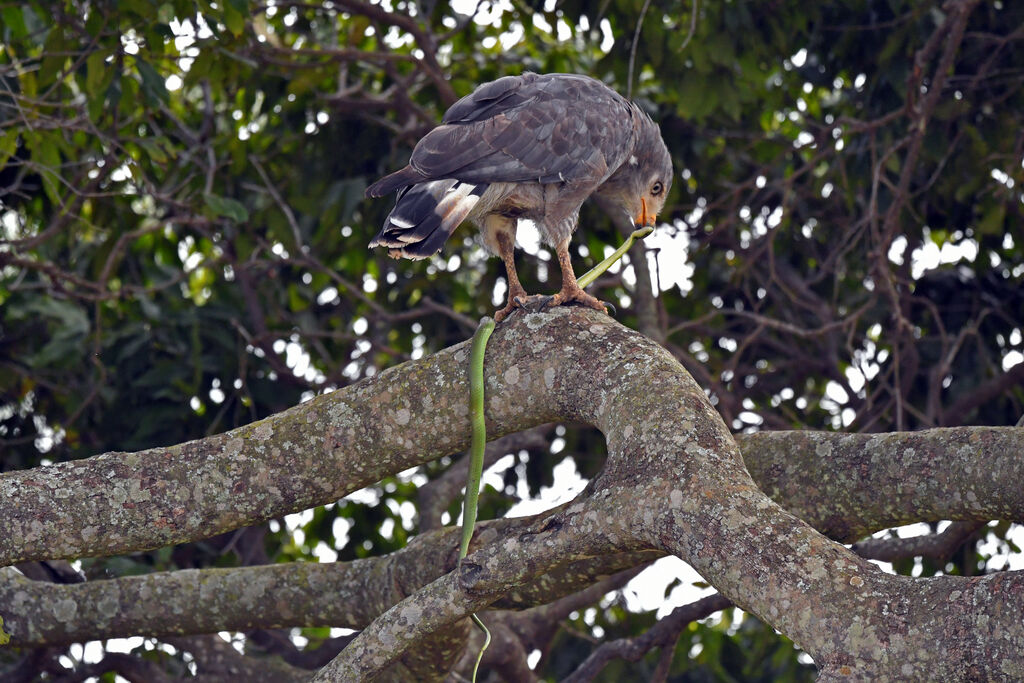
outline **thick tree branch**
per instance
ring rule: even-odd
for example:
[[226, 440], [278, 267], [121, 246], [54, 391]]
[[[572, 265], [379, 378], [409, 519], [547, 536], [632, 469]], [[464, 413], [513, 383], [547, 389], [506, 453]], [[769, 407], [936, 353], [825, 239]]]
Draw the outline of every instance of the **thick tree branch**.
[[[478, 531], [474, 548], [458, 574], [444, 575], [381, 614], [322, 672], [321, 677], [378, 675], [410, 649], [506, 595], [524, 590], [552, 570], [595, 557], [636, 551], [671, 552], [690, 564], [730, 600], [787, 634], [812, 655], [826, 676], [892, 677], [905, 666], [946, 678], [968, 659], [983, 676], [1003, 669], [1023, 671], [1024, 625], [998, 606], [1024, 587], [1021, 573], [969, 579], [954, 576], [924, 581], [887, 575], [821, 535], [763, 495], [744, 467], [737, 446], [701, 390], [665, 350], [600, 314], [574, 308], [515, 317], [494, 333], [486, 362], [489, 431], [494, 437], [556, 419], [593, 423], [607, 436], [609, 456], [603, 471], [574, 502], [512, 528], [498, 523]], [[0, 477], [0, 495], [10, 502], [0, 515], [0, 551], [16, 559], [50, 556], [53, 545], [64, 555], [118, 551], [135, 543], [149, 548], [324, 502], [395, 472], [464, 447], [468, 430], [465, 403], [466, 345], [460, 345], [227, 434], [175, 447], [132, 454], [117, 454]], [[818, 478], [780, 497], [796, 510], [820, 490], [830, 490], [830, 508], [849, 486], [890, 515], [908, 515], [906, 498], [917, 502], [916, 515], [1023, 518], [1020, 492], [1005, 483], [1020, 481], [1020, 429], [941, 430], [947, 449], [929, 446], [929, 435], [804, 436], [806, 467], [818, 467]], [[892, 483], [881, 454], [901, 459], [911, 473]], [[950, 646], [949, 654], [936, 659], [936, 651], [957, 630], [981, 635]], [[69, 534], [83, 518], [94, 522], [88, 534]], [[920, 499], [946, 492], [951, 499], [925, 506]], [[877, 493], [892, 490], [896, 512]], [[845, 534], [863, 521], [832, 526]], [[141, 528], [154, 515], [165, 524]], [[779, 481], [780, 472], [772, 469], [765, 481]], [[42, 540], [43, 529], [63, 531]]]
[[[547, 657], [554, 633], [563, 627], [563, 621], [572, 612], [597, 603], [608, 593], [619, 590], [646, 568], [647, 562], [608, 577], [582, 590], [550, 603], [521, 611], [501, 611], [489, 613], [486, 622], [493, 639], [491, 646], [485, 651], [482, 666], [498, 670], [505, 680], [518, 682], [537, 680], [526, 661], [527, 653], [535, 649], [540, 650], [543, 659]], [[472, 643], [460, 663], [459, 670], [464, 670], [471, 666], [477, 644]]]
[[[692, 565], [730, 599], [779, 628], [812, 654], [827, 676], [889, 677], [906, 666], [951, 675], [965, 655], [936, 663], [932, 647], [953, 621], [965, 629], [994, 627], [986, 610], [951, 610], [948, 596], [972, 589], [988, 595], [994, 586], [968, 586], [962, 578], [952, 576], [948, 582], [926, 583], [888, 575], [820, 535], [764, 497], [749, 478], [731, 438], [699, 389], [665, 351], [631, 335], [619, 336], [620, 328], [603, 326], [574, 311], [563, 314], [576, 320], [577, 340], [559, 351], [573, 356], [553, 364], [548, 346], [551, 318], [536, 319], [532, 346], [517, 356], [515, 373], [503, 372], [500, 356], [491, 358], [492, 395], [511, 391], [508, 401], [517, 404], [521, 367], [545, 371], [547, 388], [569, 416], [595, 425], [607, 435], [609, 455], [604, 471], [577, 500], [518, 538], [483, 546], [469, 557], [457, 577], [440, 579], [384, 613], [317, 677], [321, 680], [371, 677], [380, 671], [382, 651], [393, 657], [468, 613], [479, 610], [501, 593], [521, 587], [570, 557], [653, 547], [672, 552]], [[981, 660], [982, 669], [1007, 665], [1024, 670], [1024, 662], [1009, 644], [995, 656], [969, 650], [966, 655]], [[601, 339], [601, 362], [575, 352], [592, 335]], [[1003, 616], [998, 629], [1009, 629], [1010, 641], [1024, 640], [1024, 627]], [[556, 367], [574, 366], [582, 372], [575, 382], [565, 383]], [[894, 627], [907, 636], [895, 647], [885, 635]], [[920, 650], [908, 644], [910, 623], [921, 637]], [[1024, 574], [1005, 576], [1014, 591], [1024, 584]], [[899, 605], [895, 622], [880, 609], [881, 604]], [[793, 608], [780, 607], [780, 593]], [[875, 637], [862, 638], [867, 624]]]
[[915, 522], [949, 520], [988, 522], [993, 519], [1024, 520], [1024, 492], [1019, 483], [1024, 480], [1024, 430], [1013, 427], [960, 427], [880, 434], [842, 434], [823, 432], [766, 432], [737, 436], [748, 468], [757, 483], [770, 497], [829, 537], [850, 543], [876, 531]]
[[[183, 570], [64, 585], [30, 580], [9, 569], [0, 569], [0, 613], [17, 646], [34, 646], [138, 635], [151, 637], [293, 627], [333, 626], [360, 629], [369, 624], [379, 613], [455, 568], [459, 529], [450, 527], [414, 538], [407, 547], [387, 556], [350, 562], [277, 564], [223, 569]], [[557, 568], [514, 595], [503, 596], [495, 606], [511, 609], [537, 606], [575, 592], [608, 575], [659, 557], [661, 553], [649, 551], [589, 558]], [[474, 544], [497, 542], [531, 527], [530, 517], [481, 523]], [[188, 609], [166, 609], [165, 605], [184, 605]]]
[[[225, 433], [179, 445], [131, 453], [112, 453], [35, 469], [0, 473], [0, 566], [27, 560], [109, 555], [192, 541], [332, 502], [383, 477], [467, 448], [469, 430], [466, 373], [468, 349], [464, 342], [425, 359], [396, 366], [378, 376], [315, 399], [268, 418]], [[1024, 519], [1024, 491], [1012, 484], [1024, 480], [1024, 431], [1012, 428], [969, 427], [894, 434], [852, 435], [823, 432], [767, 432], [739, 437], [748, 467], [760, 487], [785, 507], [835, 539], [853, 541], [873, 531], [914, 521]], [[529, 316], [505, 325], [491, 342], [489, 380], [488, 430], [493, 438], [555, 420], [576, 419], [577, 410], [559, 400], [567, 386], [589, 386], [593, 380], [582, 369], [596, 366], [606, 349], [601, 337], [586, 331], [560, 315], [551, 340], [538, 348], [531, 328], [544, 318]], [[586, 344], [589, 362], [570, 367], [560, 361], [562, 349]], [[641, 358], [660, 349], [633, 332], [633, 338], [644, 344]], [[646, 374], [655, 389], [673, 379]]]
[[377, 675], [391, 659], [418, 645], [421, 640], [492, 603], [512, 587], [524, 586], [558, 566], [593, 556], [636, 550], [642, 542], [639, 538], [630, 538], [627, 516], [616, 517], [618, 500], [608, 496], [600, 496], [541, 517], [519, 534], [484, 546], [467, 556], [459, 571], [440, 578], [385, 612], [359, 634], [356, 640], [313, 679], [323, 681], [369, 679]]
[[908, 538], [871, 538], [854, 544], [850, 549], [865, 558], [890, 562], [911, 557], [925, 557], [941, 561], [945, 561], [970, 538], [978, 531], [985, 526], [985, 522], [955, 522], [939, 534], [930, 534]]

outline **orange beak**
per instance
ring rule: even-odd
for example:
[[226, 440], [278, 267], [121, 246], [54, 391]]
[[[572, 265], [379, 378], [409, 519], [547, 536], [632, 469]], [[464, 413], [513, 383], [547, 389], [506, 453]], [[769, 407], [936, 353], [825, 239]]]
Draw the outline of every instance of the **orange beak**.
[[641, 211], [639, 215], [634, 218], [634, 225], [637, 227], [643, 227], [654, 226], [656, 221], [656, 214], [649, 214], [647, 210], [645, 199], [641, 197]]

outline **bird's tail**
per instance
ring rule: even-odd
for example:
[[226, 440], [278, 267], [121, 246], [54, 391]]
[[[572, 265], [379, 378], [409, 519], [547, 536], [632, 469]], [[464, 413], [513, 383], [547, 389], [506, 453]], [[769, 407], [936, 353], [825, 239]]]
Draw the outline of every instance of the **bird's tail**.
[[467, 217], [489, 185], [466, 183], [451, 178], [418, 183], [400, 191], [396, 204], [386, 220], [384, 226], [370, 243], [368, 247], [385, 246], [389, 248], [389, 256], [422, 259], [437, 253], [457, 227]]

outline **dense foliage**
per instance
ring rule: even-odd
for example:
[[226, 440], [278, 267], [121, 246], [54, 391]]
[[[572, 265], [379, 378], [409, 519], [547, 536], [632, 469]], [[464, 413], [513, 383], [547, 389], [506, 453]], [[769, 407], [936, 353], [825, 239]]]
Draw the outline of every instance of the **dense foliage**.
[[[679, 174], [651, 252], [596, 284], [600, 296], [617, 302], [619, 319], [665, 344], [705, 388], [733, 429], [827, 428], [878, 432], [966, 424], [1013, 425], [1024, 411], [1024, 127], [1024, 6], [1006, 2], [684, 3], [633, 0], [500, 3], [320, 2], [34, 0], [0, 5], [0, 472], [101, 453], [177, 443], [244, 424], [466, 338], [501, 299], [503, 270], [464, 229], [430, 262], [397, 262], [365, 249], [390, 204], [362, 199], [365, 185], [405, 162], [412, 144], [455, 100], [481, 82], [525, 70], [587, 73], [631, 94], [660, 122]], [[90, 578], [174, 568], [382, 554], [400, 548], [418, 527], [411, 508], [448, 464], [447, 460], [301, 518], [167, 551], [83, 562]], [[730, 613], [681, 631], [670, 673], [674, 680], [804, 680], [812, 670], [770, 629]], [[481, 518], [500, 516], [521, 496], [553, 482], [552, 468], [569, 455], [585, 477], [600, 469], [601, 435], [571, 426], [523, 438], [503, 476], [505, 489], [483, 495]], [[596, 646], [589, 640], [641, 634], [656, 619], [607, 600], [552, 637], [536, 675], [563, 678]], [[598, 261], [623, 228], [589, 207], [574, 242], [578, 272]], [[550, 256], [527, 241], [520, 273], [528, 292], [553, 292], [559, 284]], [[900, 561], [901, 571], [974, 573], [991, 569], [975, 538], [948, 563]], [[616, 660], [605, 669], [606, 680], [649, 677], [659, 662], [655, 652], [637, 663]], [[249, 636], [250, 648], [292, 653], [288, 640]], [[39, 658], [40, 671], [59, 672], [61, 651]], [[321, 644], [328, 633], [310, 628], [295, 642]], [[1006, 544], [1007, 524], [987, 532]], [[455, 515], [457, 489], [444, 500]]]

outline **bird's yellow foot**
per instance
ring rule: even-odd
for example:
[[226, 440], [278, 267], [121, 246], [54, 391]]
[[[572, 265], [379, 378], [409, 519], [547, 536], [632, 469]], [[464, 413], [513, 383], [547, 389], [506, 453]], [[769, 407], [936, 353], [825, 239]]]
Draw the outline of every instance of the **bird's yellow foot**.
[[607, 305], [595, 297], [589, 294], [577, 285], [573, 287], [564, 287], [540, 307], [542, 311], [549, 307], [574, 303], [608, 314]]
[[520, 309], [526, 312], [530, 312], [530, 307], [534, 305], [543, 306], [544, 300], [550, 298], [539, 295], [527, 295], [524, 291], [510, 296], [506, 306], [495, 313], [494, 318], [496, 322], [501, 322], [509, 316], [513, 312]]

